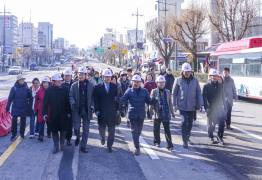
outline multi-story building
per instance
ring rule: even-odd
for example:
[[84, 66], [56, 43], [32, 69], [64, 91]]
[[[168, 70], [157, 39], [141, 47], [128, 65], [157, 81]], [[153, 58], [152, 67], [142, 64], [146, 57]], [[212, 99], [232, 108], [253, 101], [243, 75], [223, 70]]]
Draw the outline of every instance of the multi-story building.
[[50, 24], [50, 22], [38, 22], [38, 31], [43, 32], [43, 34], [44, 34], [46, 38], [45, 39], [45, 44], [47, 48], [53, 49], [53, 24]]
[[45, 46], [46, 44], [46, 37], [43, 32], [39, 31], [38, 32], [38, 44], [41, 46]]
[[103, 46], [107, 47], [111, 46], [111, 45], [116, 43], [116, 35], [112, 33], [105, 33], [103, 39]]
[[[16, 56], [17, 54], [16, 50], [17, 52], [18, 34], [18, 20], [16, 16], [12, 15], [6, 15], [4, 20], [4, 15], [0, 15], [0, 43], [1, 45], [5, 45], [5, 55], [6, 53], [5, 59], [5, 63], [7, 63], [7, 59], [12, 59], [12, 65], [17, 58], [19, 58]], [[4, 31], [4, 24], [5, 26], [5, 34]]]
[[68, 49], [69, 47], [69, 41], [63, 38], [58, 37], [60, 38], [56, 39], [55, 40], [56, 46], [53, 48], [60, 49]]
[[38, 29], [34, 27], [34, 24], [32, 23], [26, 22], [22, 22], [24, 23], [20, 23], [19, 26], [18, 31], [19, 29], [19, 42], [25, 44], [30, 45], [34, 45], [38, 44]]

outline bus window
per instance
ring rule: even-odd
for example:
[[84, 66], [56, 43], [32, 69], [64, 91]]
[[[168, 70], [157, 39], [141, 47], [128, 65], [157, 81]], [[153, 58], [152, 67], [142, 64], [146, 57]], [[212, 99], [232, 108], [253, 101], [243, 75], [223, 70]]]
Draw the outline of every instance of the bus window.
[[248, 64], [247, 66], [246, 64], [246, 75], [249, 76], [261, 76], [261, 65]]
[[234, 75], [241, 76], [245, 76], [245, 72], [244, 68], [245, 70], [245, 65], [243, 64], [236, 64], [232, 65], [232, 70], [231, 74]]

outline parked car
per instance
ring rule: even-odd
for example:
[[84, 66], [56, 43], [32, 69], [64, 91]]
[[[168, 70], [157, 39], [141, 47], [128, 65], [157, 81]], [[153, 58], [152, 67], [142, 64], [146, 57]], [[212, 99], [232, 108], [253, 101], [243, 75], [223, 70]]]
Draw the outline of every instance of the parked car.
[[36, 63], [31, 63], [29, 68], [30, 72], [31, 70], [38, 71], [39, 69], [39, 65], [38, 67]]
[[149, 69], [148, 65], [143, 65], [142, 70], [143, 73], [145, 73], [149, 71]]
[[43, 67], [48, 67], [48, 64], [47, 63], [43, 63], [42, 66]]
[[54, 63], [53, 61], [50, 66], [51, 67], [55, 67], [56, 65], [55, 61]]
[[13, 66], [9, 69], [8, 73], [9, 75], [13, 75], [22, 74], [22, 68], [19, 66]]

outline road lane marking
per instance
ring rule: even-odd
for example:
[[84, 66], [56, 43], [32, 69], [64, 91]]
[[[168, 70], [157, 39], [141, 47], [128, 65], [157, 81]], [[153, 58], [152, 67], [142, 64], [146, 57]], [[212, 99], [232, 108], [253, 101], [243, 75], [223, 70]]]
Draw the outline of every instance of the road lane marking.
[[[9, 147], [1, 156], [0, 159], [0, 168], [3, 164], [12, 153], [20, 143], [23, 139], [22, 139], [20, 135]], [[28, 125], [25, 130], [25, 137], [29, 131], [30, 127], [30, 125]]]
[[242, 129], [238, 128], [234, 126], [231, 126], [232, 128], [237, 129], [237, 130], [242, 132], [246, 134], [256, 138], [262, 140], [262, 137], [251, 133]]
[[153, 160], [160, 159], [150, 147], [142, 137], [140, 135], [139, 139], [140, 143], [144, 148], [147, 153], [151, 158]]
[[75, 180], [77, 179], [78, 169], [78, 165], [79, 161], [78, 163], [79, 159], [79, 146], [75, 146], [74, 152], [73, 163], [72, 164], [73, 178]]

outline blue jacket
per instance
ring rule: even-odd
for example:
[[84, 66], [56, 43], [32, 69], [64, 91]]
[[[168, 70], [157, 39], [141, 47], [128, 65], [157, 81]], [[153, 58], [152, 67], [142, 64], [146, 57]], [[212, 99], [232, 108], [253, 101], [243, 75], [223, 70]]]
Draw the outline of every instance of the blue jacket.
[[129, 88], [121, 99], [120, 97], [118, 103], [123, 104], [124, 104], [129, 101], [128, 118], [131, 119], [145, 119], [146, 115], [145, 110], [145, 103], [149, 104], [147, 105], [152, 105], [156, 103], [158, 101], [155, 99], [151, 99], [147, 90], [148, 89], [143, 88], [139, 88], [140, 90], [138, 94], [134, 88], [131, 88], [130, 90]]
[[132, 87], [132, 85], [129, 79], [126, 79], [125, 83], [123, 80], [119, 80], [119, 82], [121, 85], [122, 92], [125, 93], [127, 89]]
[[14, 116], [20, 117], [24, 117], [28, 116], [29, 108], [30, 94], [30, 90], [27, 85], [27, 83], [22, 84], [24, 85], [19, 85], [19, 84], [17, 81], [14, 86], [11, 90], [8, 98], [8, 102], [6, 108], [6, 110], [10, 110], [10, 107], [12, 103], [11, 115]]

